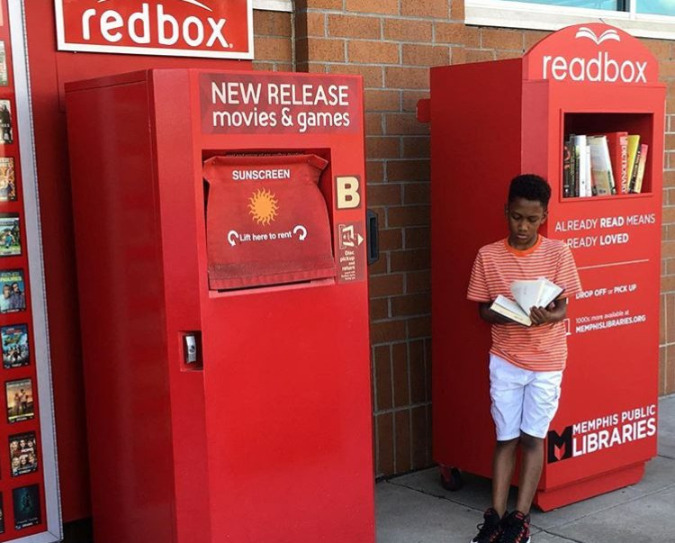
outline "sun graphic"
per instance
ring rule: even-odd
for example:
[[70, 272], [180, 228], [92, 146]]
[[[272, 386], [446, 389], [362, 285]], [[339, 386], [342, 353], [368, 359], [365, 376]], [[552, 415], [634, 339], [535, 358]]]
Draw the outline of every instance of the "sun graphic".
[[255, 221], [259, 224], [269, 224], [277, 218], [278, 202], [274, 194], [270, 191], [266, 189], [258, 189], [249, 199], [249, 211], [254, 221]]

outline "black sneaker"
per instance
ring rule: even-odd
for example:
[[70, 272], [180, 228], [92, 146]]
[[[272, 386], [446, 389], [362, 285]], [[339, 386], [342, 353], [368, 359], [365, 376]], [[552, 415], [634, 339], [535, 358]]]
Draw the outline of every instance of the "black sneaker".
[[478, 525], [479, 532], [471, 541], [471, 543], [497, 543], [500, 539], [502, 532], [501, 518], [494, 508], [488, 508], [484, 514], [484, 522]]
[[499, 543], [530, 543], [530, 515], [525, 515], [519, 511], [515, 511], [505, 517], [502, 523], [503, 532], [499, 541]]

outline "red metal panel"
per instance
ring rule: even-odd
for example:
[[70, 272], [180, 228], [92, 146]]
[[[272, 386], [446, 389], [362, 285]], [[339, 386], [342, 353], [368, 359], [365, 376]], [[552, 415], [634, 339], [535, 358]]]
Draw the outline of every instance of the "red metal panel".
[[[210, 479], [213, 540], [270, 541], [371, 541], [373, 533], [370, 491], [372, 487], [371, 454], [367, 445], [371, 438], [370, 423], [363, 414], [370, 411], [366, 366], [355, 361], [367, 359], [368, 345], [361, 330], [368, 328], [367, 314], [355, 308], [354, 299], [359, 297], [359, 286], [336, 288], [333, 284], [254, 295], [212, 298], [204, 311], [206, 420], [208, 429], [209, 465], [215, 476]], [[279, 305], [289, 310], [280, 312], [272, 309]], [[271, 489], [283, 489], [283, 500], [278, 493]]]
[[[201, 371], [190, 371], [183, 362], [182, 332], [202, 329], [199, 298], [195, 292], [202, 287], [198, 266], [197, 240], [204, 236], [194, 218], [203, 208], [203, 199], [196, 199], [196, 186], [201, 186], [201, 178], [194, 178], [195, 164], [190, 160], [193, 142], [189, 104], [191, 94], [186, 70], [162, 71], [153, 79], [148, 71], [144, 76], [152, 94], [148, 122], [153, 125], [153, 162], [155, 185], [154, 211], [160, 215], [162, 243], [163, 292], [166, 315], [163, 331], [167, 344], [166, 361], [170, 385], [171, 418], [174, 458], [175, 487], [174, 492], [175, 542], [211, 543], [210, 496], [208, 491], [209, 479], [209, 465], [205, 457], [208, 448], [204, 401], [204, 377]], [[170, 232], [177, 233], [178, 238], [172, 238]], [[184, 115], [176, 115], [176, 111], [183, 111]]]
[[[476, 428], [491, 429], [487, 381], [487, 349], [490, 339], [489, 325], [480, 320], [476, 304], [466, 300], [466, 290], [473, 260], [479, 247], [505, 235], [505, 219], [501, 212], [505, 199], [504, 179], [520, 172], [520, 103], [521, 64], [518, 59], [497, 63], [481, 63], [432, 69], [431, 90], [432, 148], [432, 279], [433, 389], [434, 460], [444, 464], [457, 466], [489, 477], [494, 436], [492, 430], [476, 432]], [[483, 81], [484, 85], [476, 85], [477, 80]]]
[[173, 541], [173, 488], [171, 436], [166, 359], [166, 343], [162, 330], [164, 296], [161, 276], [159, 217], [154, 209], [155, 189], [147, 180], [153, 180], [152, 143], [148, 122], [149, 89], [142, 83], [108, 87], [100, 92], [83, 90], [75, 93], [68, 120], [76, 130], [71, 131], [73, 194], [78, 254], [78, 279], [85, 360], [85, 385], [87, 403], [92, 499], [96, 538], [129, 541]]

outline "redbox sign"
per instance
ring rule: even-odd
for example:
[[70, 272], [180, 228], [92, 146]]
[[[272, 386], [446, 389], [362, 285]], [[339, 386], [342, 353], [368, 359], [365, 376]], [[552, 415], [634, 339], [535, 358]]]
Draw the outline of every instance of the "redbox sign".
[[104, 52], [109, 53], [196, 57], [253, 59], [252, 0], [55, 0], [58, 41], [58, 49], [64, 51]]

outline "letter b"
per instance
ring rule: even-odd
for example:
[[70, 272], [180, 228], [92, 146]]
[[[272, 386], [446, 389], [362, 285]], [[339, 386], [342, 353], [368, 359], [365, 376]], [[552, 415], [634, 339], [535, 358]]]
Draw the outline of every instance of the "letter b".
[[[172, 16], [164, 13], [163, 7], [161, 4], [157, 6], [157, 16], [158, 32], [159, 36], [158, 41], [163, 45], [173, 45], [179, 40], [179, 28], [178, 21]], [[165, 27], [168, 22], [171, 36], [165, 35]]]
[[[610, 82], [615, 82], [619, 78], [620, 72], [618, 63], [614, 60], [609, 58], [609, 54], [605, 52], [604, 59], [604, 80]], [[613, 71], [613, 75], [610, 77], [610, 67]]]
[[360, 207], [361, 202], [360, 189], [360, 179], [356, 176], [336, 176], [337, 209], [354, 209]]

